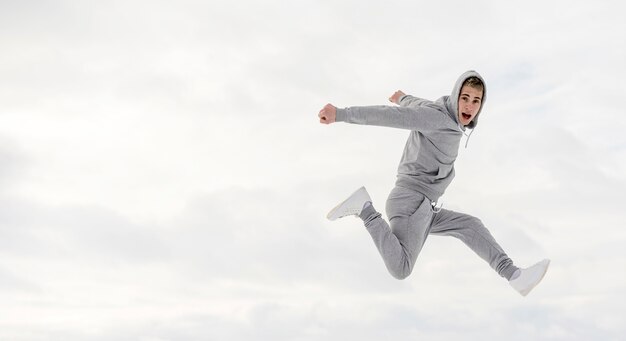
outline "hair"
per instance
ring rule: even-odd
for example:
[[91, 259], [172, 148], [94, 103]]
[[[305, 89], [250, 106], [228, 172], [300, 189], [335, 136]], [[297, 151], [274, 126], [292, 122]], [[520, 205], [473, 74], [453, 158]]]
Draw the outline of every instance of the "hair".
[[479, 78], [475, 76], [472, 76], [468, 78], [463, 82], [462, 86], [466, 86], [466, 85], [474, 88], [478, 90], [484, 91], [484, 86], [483, 81]]

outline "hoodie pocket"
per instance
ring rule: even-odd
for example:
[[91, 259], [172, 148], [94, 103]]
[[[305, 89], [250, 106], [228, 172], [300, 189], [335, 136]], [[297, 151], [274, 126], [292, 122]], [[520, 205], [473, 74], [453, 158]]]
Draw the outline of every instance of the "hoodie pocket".
[[438, 173], [436, 177], [437, 181], [438, 180], [444, 179], [448, 177], [452, 171], [453, 167], [452, 165], [440, 165], [438, 169]]

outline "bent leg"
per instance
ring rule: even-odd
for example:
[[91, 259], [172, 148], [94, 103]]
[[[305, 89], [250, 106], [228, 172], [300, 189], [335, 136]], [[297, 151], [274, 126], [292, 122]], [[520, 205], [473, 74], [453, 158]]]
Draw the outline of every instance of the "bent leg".
[[489, 231], [478, 218], [465, 214], [455, 212], [449, 210], [441, 209], [434, 217], [430, 233], [434, 235], [439, 235], [452, 236], [461, 240], [483, 259], [501, 276], [509, 280], [513, 274], [518, 268], [514, 266], [512, 261], [493, 237]]
[[399, 187], [394, 187], [387, 201], [387, 215], [390, 221], [390, 226], [371, 205], [366, 205], [362, 211], [360, 216], [372, 238], [390, 274], [397, 279], [403, 279], [409, 276], [412, 271], [418, 255], [428, 235], [432, 214], [432, 210], [429, 200], [425, 199], [420, 193]]

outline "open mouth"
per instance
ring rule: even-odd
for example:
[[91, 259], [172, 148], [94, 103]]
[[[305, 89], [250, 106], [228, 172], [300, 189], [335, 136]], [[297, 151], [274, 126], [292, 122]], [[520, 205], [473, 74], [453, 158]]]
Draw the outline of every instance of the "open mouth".
[[464, 113], [462, 113], [462, 117], [466, 120], [469, 120], [471, 117], [471, 115]]

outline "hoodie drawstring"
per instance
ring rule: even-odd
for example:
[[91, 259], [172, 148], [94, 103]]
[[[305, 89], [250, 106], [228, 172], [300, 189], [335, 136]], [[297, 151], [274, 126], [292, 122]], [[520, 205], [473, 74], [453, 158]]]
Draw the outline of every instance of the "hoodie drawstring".
[[470, 138], [475, 129], [476, 128], [472, 129], [471, 130], [468, 136], [464, 131], [464, 135], [467, 136], [466, 142], [465, 145], [465, 149], [467, 148], [469, 141]]

